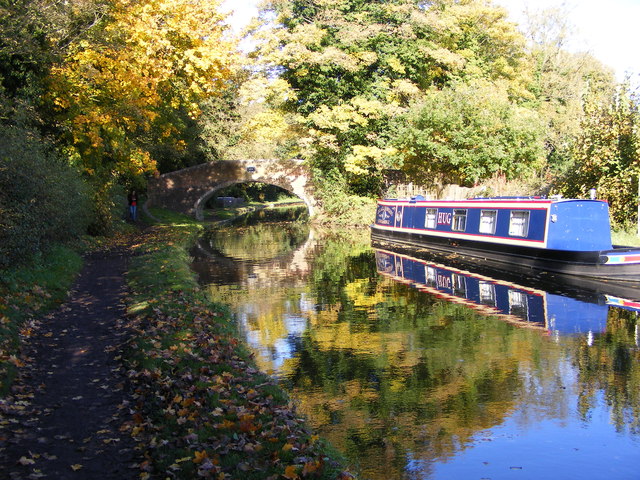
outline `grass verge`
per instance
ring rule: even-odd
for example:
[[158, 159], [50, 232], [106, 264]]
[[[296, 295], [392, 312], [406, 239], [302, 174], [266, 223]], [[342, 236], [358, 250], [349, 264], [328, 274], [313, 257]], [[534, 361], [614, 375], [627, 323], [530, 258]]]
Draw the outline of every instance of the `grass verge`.
[[83, 264], [80, 254], [68, 247], [58, 245], [51, 248], [46, 254], [19, 268], [0, 271], [0, 398], [6, 396], [17, 374], [19, 368], [24, 366], [29, 360], [23, 357], [20, 348], [23, 341], [37, 330], [38, 318], [47, 311], [53, 309], [65, 300], [67, 293]]
[[292, 408], [286, 395], [272, 379], [256, 369], [248, 351], [238, 339], [236, 328], [227, 307], [211, 303], [199, 289], [194, 274], [190, 269], [188, 250], [203, 228], [186, 217], [170, 216], [165, 212], [153, 211], [153, 216], [165, 222], [152, 228], [130, 265], [128, 280], [131, 290], [128, 305], [134, 336], [127, 357], [130, 379], [135, 397], [134, 416], [129, 428], [145, 453], [146, 461], [141, 465], [144, 477], [190, 479], [194, 478], [237, 479], [335, 479], [354, 478], [345, 471], [337, 453], [309, 430]]
[[636, 246], [640, 246], [640, 237], [637, 231], [629, 229], [630, 230], [616, 230], [612, 231], [612, 241], [614, 245]]

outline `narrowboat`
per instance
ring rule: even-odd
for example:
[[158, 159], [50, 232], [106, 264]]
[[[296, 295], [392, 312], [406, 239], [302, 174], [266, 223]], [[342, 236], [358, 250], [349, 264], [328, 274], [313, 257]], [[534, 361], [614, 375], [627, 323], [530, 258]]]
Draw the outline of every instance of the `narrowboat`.
[[600, 200], [532, 197], [509, 197], [475, 198], [464, 200], [425, 200], [421, 196], [408, 199], [384, 199], [378, 201], [375, 223], [371, 227], [372, 239], [425, 248], [435, 252], [450, 254], [479, 261], [494, 268], [539, 271], [624, 282], [640, 282], [640, 247], [612, 246], [608, 203]]
[[408, 285], [420, 291], [455, 303], [462, 304], [483, 314], [494, 316], [518, 326], [540, 330], [550, 334], [581, 335], [606, 332], [609, 306], [631, 310], [636, 312], [640, 311], [640, 303], [622, 298], [597, 294], [587, 295], [585, 291], [579, 298], [562, 294], [554, 293], [528, 285], [524, 285], [447, 265], [413, 257], [393, 251], [377, 249], [375, 253], [377, 270], [379, 274]]

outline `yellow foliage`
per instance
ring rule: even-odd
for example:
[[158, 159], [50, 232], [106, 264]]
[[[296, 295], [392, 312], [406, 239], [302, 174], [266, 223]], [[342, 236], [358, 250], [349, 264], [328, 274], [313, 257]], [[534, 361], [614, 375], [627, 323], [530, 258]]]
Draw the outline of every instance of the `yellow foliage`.
[[219, 12], [219, 1], [195, 2], [188, 0], [114, 0], [110, 23], [91, 42], [84, 40], [70, 46], [68, 56], [51, 70], [49, 97], [60, 114], [60, 120], [69, 128], [72, 147], [82, 159], [86, 170], [111, 162], [118, 174], [127, 171], [154, 171], [155, 163], [148, 153], [135, 146], [141, 132], [177, 132], [169, 109], [184, 109], [193, 119], [201, 115], [200, 102], [221, 92], [234, 71], [235, 45], [226, 40], [224, 18]]
[[347, 156], [345, 160], [345, 169], [349, 172], [356, 175], [365, 175], [370, 173], [371, 169], [381, 170], [381, 161], [385, 158], [390, 157], [396, 154], [397, 150], [393, 147], [383, 148], [372, 146], [355, 145], [352, 149], [352, 153]]
[[401, 74], [405, 74], [406, 70], [404, 66], [400, 61], [399, 59], [395, 57], [390, 57], [392, 58], [388, 58], [386, 62], [389, 67], [395, 72]]
[[354, 304], [354, 306], [367, 308], [372, 307], [384, 302], [386, 297], [384, 293], [380, 291], [375, 291], [372, 296], [369, 292], [370, 284], [369, 279], [359, 279], [344, 286], [344, 290], [348, 297]]

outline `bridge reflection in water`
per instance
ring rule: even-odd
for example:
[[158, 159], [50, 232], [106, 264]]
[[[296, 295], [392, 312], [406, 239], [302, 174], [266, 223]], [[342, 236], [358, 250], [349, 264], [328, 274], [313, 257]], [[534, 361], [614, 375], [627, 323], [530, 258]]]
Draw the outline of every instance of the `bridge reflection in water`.
[[591, 337], [595, 333], [600, 333], [606, 330], [609, 304], [640, 312], [640, 302], [596, 292], [582, 291], [580, 300], [569, 296], [551, 293], [537, 288], [528, 287], [465, 270], [411, 257], [404, 254], [386, 250], [376, 250], [376, 264], [379, 273], [401, 282], [409, 284], [421, 291], [452, 302], [461, 303], [482, 313], [495, 316], [523, 327], [536, 328], [557, 334], [587, 334]]

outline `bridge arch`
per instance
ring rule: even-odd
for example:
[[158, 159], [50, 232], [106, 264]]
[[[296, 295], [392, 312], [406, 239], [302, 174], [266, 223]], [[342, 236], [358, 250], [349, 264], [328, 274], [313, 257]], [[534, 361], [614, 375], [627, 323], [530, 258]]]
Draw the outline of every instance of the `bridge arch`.
[[307, 169], [300, 160], [224, 160], [202, 164], [162, 175], [149, 181], [147, 207], [162, 207], [192, 216], [199, 220], [203, 220], [203, 210], [207, 200], [218, 190], [237, 183], [262, 183], [276, 185], [299, 197], [307, 207], [311, 217], [315, 212], [316, 204]]

